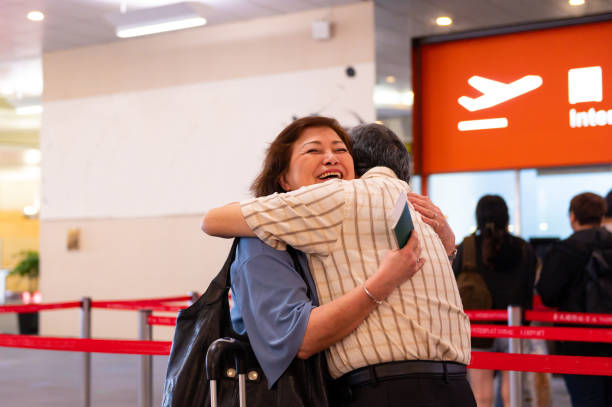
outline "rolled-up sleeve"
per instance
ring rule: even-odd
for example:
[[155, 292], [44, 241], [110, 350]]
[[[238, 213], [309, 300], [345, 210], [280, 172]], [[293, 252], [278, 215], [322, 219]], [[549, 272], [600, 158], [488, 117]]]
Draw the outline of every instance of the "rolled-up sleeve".
[[234, 305], [238, 307], [252, 347], [270, 386], [280, 377], [296, 356], [303, 340], [313, 303], [308, 297], [306, 283], [295, 269], [292, 259], [287, 252], [274, 250], [257, 239], [243, 239], [239, 245], [236, 260], [232, 266], [231, 274]]

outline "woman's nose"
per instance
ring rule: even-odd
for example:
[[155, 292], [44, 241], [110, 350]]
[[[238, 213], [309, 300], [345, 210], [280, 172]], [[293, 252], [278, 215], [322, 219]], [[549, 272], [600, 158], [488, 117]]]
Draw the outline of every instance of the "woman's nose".
[[335, 153], [332, 151], [328, 151], [330, 152], [327, 152], [324, 158], [324, 164], [327, 165], [334, 165], [338, 163], [338, 160]]

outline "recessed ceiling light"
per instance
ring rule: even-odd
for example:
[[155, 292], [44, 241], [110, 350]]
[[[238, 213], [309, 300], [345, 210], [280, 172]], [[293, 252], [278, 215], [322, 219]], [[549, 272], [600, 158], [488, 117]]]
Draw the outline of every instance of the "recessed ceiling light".
[[585, 0], [569, 0], [569, 5], [574, 6], [580, 6], [585, 4]]
[[32, 21], [42, 21], [44, 18], [45, 17], [43, 13], [39, 11], [31, 11], [27, 14], [27, 18]]
[[452, 20], [450, 17], [446, 16], [441, 16], [436, 19], [436, 24], [440, 26], [447, 26], [451, 25], [453, 21]]
[[392, 75], [390, 75], [386, 77], [385, 80], [388, 83], [394, 83], [396, 82], [396, 78]]

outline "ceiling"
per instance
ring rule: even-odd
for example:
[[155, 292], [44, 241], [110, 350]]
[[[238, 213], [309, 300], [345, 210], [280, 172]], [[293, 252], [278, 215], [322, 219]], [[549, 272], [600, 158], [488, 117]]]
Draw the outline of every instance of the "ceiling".
[[[127, 3], [127, 10], [167, 5], [178, 1], [164, 0], [0, 0], [0, 113], [4, 109], [4, 114], [0, 114], [0, 145], [6, 145], [6, 134], [12, 122], [6, 107], [32, 104], [39, 101], [42, 90], [41, 54], [45, 52], [122, 40], [114, 36], [114, 29], [105, 18], [106, 14], [119, 12], [122, 3]], [[612, 0], [586, 0], [586, 5], [575, 7], [569, 5], [567, 0], [375, 0], [377, 83], [403, 91], [411, 89], [410, 46], [412, 37], [471, 30], [480, 28], [608, 12], [612, 12]], [[210, 25], [358, 2], [360, 0], [198, 0], [197, 4]], [[38, 9], [46, 14], [43, 22], [33, 22], [26, 19], [27, 12]], [[451, 16], [454, 22], [450, 27], [435, 26], [435, 18], [442, 15]], [[29, 131], [24, 124], [38, 125], [35, 118], [29, 121], [17, 120], [15, 125], [23, 132]], [[397, 78], [394, 84], [384, 83], [388, 74]], [[13, 131], [10, 140], [16, 139]]]

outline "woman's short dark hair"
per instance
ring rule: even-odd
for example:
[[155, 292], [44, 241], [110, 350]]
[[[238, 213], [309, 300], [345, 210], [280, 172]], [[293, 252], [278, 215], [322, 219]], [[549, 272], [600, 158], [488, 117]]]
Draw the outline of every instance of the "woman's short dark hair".
[[607, 209], [605, 217], [610, 218], [612, 218], [612, 190], [610, 190], [606, 196], [605, 198], [607, 207]]
[[573, 214], [580, 225], [599, 225], [601, 222], [606, 212], [606, 202], [604, 198], [594, 193], [587, 192], [576, 195], [570, 202], [569, 211]]
[[357, 176], [361, 176], [370, 169], [377, 166], [383, 166], [392, 169], [398, 178], [408, 183], [410, 178], [410, 154], [407, 150], [406, 147], [395, 133], [385, 126], [374, 123], [359, 125], [350, 129], [349, 133], [352, 139], [353, 145], [353, 159], [355, 163], [355, 171]]
[[335, 131], [338, 136], [342, 140], [349, 151], [352, 155], [352, 144], [350, 138], [347, 133], [335, 119], [329, 117], [319, 116], [308, 116], [296, 120], [283, 129], [267, 149], [262, 170], [253, 182], [250, 188], [253, 194], [257, 197], [269, 195], [276, 192], [286, 192], [282, 187], [280, 183], [281, 177], [288, 171], [294, 144], [306, 128], [313, 127], [328, 127]]

